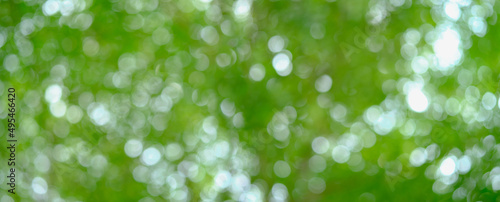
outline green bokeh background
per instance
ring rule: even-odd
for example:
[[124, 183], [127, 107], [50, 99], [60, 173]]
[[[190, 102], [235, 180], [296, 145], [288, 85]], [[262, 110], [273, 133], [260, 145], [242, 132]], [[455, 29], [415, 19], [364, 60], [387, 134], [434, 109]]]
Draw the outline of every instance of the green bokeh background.
[[[500, 112], [498, 103], [499, 53], [498, 3], [492, 0], [471, 1], [433, 0], [350, 0], [273, 1], [127, 0], [123, 1], [73, 0], [63, 1], [14, 0], [0, 2], [0, 96], [0, 128], [3, 146], [7, 137], [7, 88], [16, 88], [17, 158], [17, 194], [0, 193], [0, 201], [165, 201], [244, 201], [246, 197], [261, 201], [500, 201], [500, 145], [495, 142], [499, 138]], [[458, 32], [460, 59], [445, 67], [440, 65], [435, 46], [443, 26]], [[144, 162], [145, 155], [129, 156], [125, 145], [131, 140], [141, 141], [142, 151], [154, 147], [162, 156], [152, 166]], [[409, 105], [407, 86], [419, 82], [429, 104], [424, 112], [417, 112]], [[273, 61], [279, 53], [287, 55], [291, 64], [289, 73], [279, 73]], [[65, 105], [63, 115], [57, 114], [48, 89], [55, 84], [63, 93], [56, 103]], [[371, 108], [379, 111], [378, 124], [393, 123], [386, 132], [381, 132], [376, 124], [366, 120]], [[349, 148], [348, 162], [339, 162], [332, 153], [336, 147]], [[417, 72], [411, 63], [417, 55], [429, 61], [425, 72]], [[182, 146], [181, 156], [177, 159], [169, 158], [166, 146], [171, 144]], [[91, 106], [101, 106], [110, 116], [101, 124], [92, 114], [97, 110]], [[327, 152], [316, 152], [312, 141], [319, 137], [328, 142]], [[447, 159], [454, 161], [451, 177], [439, 175]], [[259, 82], [250, 73], [257, 63], [262, 65], [265, 75]], [[1, 176], [7, 176], [7, 149], [1, 149]], [[460, 13], [456, 20], [445, 13], [447, 5], [458, 6]], [[411, 54], [404, 47], [415, 32], [420, 34]], [[284, 41], [283, 48], [275, 52], [271, 50], [273, 35]], [[420, 149], [427, 149], [424, 162], [410, 163]], [[291, 173], [282, 176], [278, 161], [285, 161]], [[320, 90], [325, 74], [332, 83], [325, 93]], [[460, 168], [459, 161], [463, 156], [469, 159], [470, 169]], [[178, 186], [172, 185], [173, 175], [186, 180]], [[238, 5], [247, 5], [248, 13], [238, 15]], [[478, 30], [470, 20], [478, 18], [484, 30]], [[311, 160], [312, 156], [325, 164], [322, 170]], [[488, 93], [494, 95], [494, 108], [485, 98]], [[7, 178], [0, 177], [1, 187], [7, 191]], [[449, 106], [450, 98], [459, 101], [458, 107]], [[453, 46], [445, 46], [444, 52], [453, 53]], [[278, 132], [289, 131], [283, 139]], [[286, 194], [280, 197], [283, 186]], [[231, 105], [229, 112], [222, 109]]]

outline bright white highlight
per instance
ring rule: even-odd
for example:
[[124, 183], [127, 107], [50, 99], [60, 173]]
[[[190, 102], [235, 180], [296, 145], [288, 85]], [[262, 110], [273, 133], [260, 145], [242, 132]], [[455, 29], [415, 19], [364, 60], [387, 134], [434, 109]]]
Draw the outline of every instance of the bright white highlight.
[[232, 176], [231, 175], [228, 171], [222, 170], [223, 171], [219, 171], [215, 177], [214, 176], [215, 185], [220, 188], [223, 189], [227, 188], [231, 183]]
[[59, 1], [52, 0], [48, 0], [43, 4], [42, 9], [43, 13], [47, 16], [50, 16], [56, 14], [60, 9]]
[[407, 96], [407, 102], [411, 110], [412, 110], [419, 113], [426, 111], [428, 107], [429, 103], [429, 101], [426, 95], [422, 92], [420, 88], [416, 88], [416, 87], [410, 90]]
[[456, 164], [454, 159], [450, 157], [447, 157], [441, 164], [439, 168], [440, 173], [446, 176], [452, 175], [456, 170]]
[[60, 99], [62, 95], [62, 89], [59, 85], [55, 84], [48, 87], [45, 92], [45, 100], [50, 103], [54, 103], [60, 100]]
[[32, 182], [31, 186], [33, 190], [36, 194], [46, 194], [48, 187], [47, 183], [43, 178], [39, 177], [35, 177]]
[[249, 0], [237, 0], [233, 5], [233, 12], [236, 18], [243, 19], [247, 17], [248, 17], [249, 14], [251, 9], [251, 1]]
[[468, 21], [469, 29], [474, 32], [477, 36], [482, 37], [486, 34], [487, 29], [487, 25], [485, 20], [483, 19], [485, 18], [477, 17], [471, 17]]
[[447, 2], [444, 6], [444, 10], [447, 16], [454, 21], [456, 21], [460, 18], [461, 12], [460, 8], [459, 7], [456, 3], [452, 2]]
[[89, 108], [88, 111], [89, 115], [91, 118], [95, 123], [96, 124], [100, 126], [104, 125], [109, 122], [111, 118], [111, 114], [110, 113], [102, 104], [93, 103], [87, 108]]
[[154, 165], [160, 161], [161, 155], [159, 151], [155, 148], [154, 147], [150, 147], [145, 150], [144, 151], [142, 154], [141, 159], [144, 163], [144, 164], [149, 166]]
[[460, 37], [459, 33], [452, 29], [448, 28], [440, 33], [438, 38], [433, 45], [433, 49], [438, 60], [440, 70], [447, 70], [451, 67], [457, 65], [462, 56], [460, 45]]
[[280, 53], [273, 57], [272, 64], [278, 75], [282, 76], [286, 76], [290, 74], [292, 70], [292, 65], [289, 56], [283, 53]]

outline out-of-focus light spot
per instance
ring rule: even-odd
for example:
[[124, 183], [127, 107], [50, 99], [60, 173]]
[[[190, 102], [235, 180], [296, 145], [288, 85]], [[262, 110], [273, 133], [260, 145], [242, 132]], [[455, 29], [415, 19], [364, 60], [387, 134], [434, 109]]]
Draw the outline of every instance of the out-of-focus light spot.
[[427, 158], [427, 153], [425, 149], [420, 147], [412, 151], [412, 152], [410, 155], [410, 159], [409, 159], [412, 166], [416, 167], [420, 167], [422, 164], [426, 162]]
[[261, 189], [256, 185], [251, 184], [249, 189], [240, 195], [239, 200], [240, 201], [248, 202], [252, 202], [263, 201], [263, 195]]
[[323, 93], [329, 91], [331, 89], [333, 81], [331, 77], [328, 75], [323, 75], [317, 79], [315, 83], [315, 87], [318, 92]]
[[51, 164], [51, 163], [49, 159], [46, 155], [42, 154], [39, 154], [34, 160], [34, 164], [36, 169], [41, 172], [45, 173], [50, 170]]
[[50, 110], [51, 114], [55, 117], [61, 117], [65, 115], [67, 109], [66, 106], [65, 102], [60, 100], [58, 101], [50, 104]]
[[52, 78], [57, 79], [64, 79], [67, 75], [66, 67], [63, 65], [59, 65], [61, 64], [53, 66], [50, 72]]
[[342, 135], [340, 139], [339, 138], [338, 143], [344, 146], [349, 149], [349, 151], [355, 152], [359, 152], [363, 147], [362, 143], [363, 143], [358, 136], [351, 133], [347, 133], [343, 135]]
[[68, 16], [72, 14], [75, 9], [75, 5], [72, 0], [64, 0], [59, 3], [60, 9], [61, 14], [64, 16]]
[[131, 73], [137, 69], [137, 63], [139, 62], [133, 54], [127, 53], [123, 53], [118, 59], [118, 66], [120, 71], [128, 72]]
[[485, 109], [490, 110], [492, 110], [495, 106], [497, 102], [497, 98], [496, 97], [493, 93], [490, 92], [486, 92], [483, 96], [482, 101], [482, 105]]
[[363, 117], [366, 123], [370, 124], [371, 125], [375, 124], [380, 117], [382, 113], [382, 109], [378, 106], [370, 106], [365, 112]]
[[135, 167], [132, 173], [134, 178], [137, 182], [146, 182], [149, 178], [149, 169], [146, 167], [142, 165], [138, 165], [140, 166]]
[[420, 88], [416, 87], [415, 87], [409, 91], [406, 99], [409, 106], [411, 110], [412, 110], [419, 113], [426, 111], [429, 105], [429, 100], [425, 94], [424, 94]]
[[390, 2], [394, 7], [398, 7], [402, 6], [405, 2], [405, 0], [390, 0]]
[[167, 97], [159, 96], [151, 99], [151, 108], [153, 111], [162, 112], [169, 112], [171, 109], [173, 105], [173, 102], [170, 97]]
[[248, 17], [251, 9], [251, 5], [252, 1], [248, 0], [237, 0], [233, 5], [233, 12], [236, 18], [239, 19], [244, 19]]
[[98, 53], [100, 49], [100, 45], [99, 44], [95, 39], [91, 37], [88, 37], [83, 40], [83, 50], [84, 54], [90, 57], [96, 56]]
[[472, 84], [473, 78], [473, 73], [469, 70], [465, 69], [461, 69], [458, 75], [458, 81], [460, 85], [466, 87]]
[[233, 117], [233, 125], [237, 128], [241, 128], [243, 127], [245, 123], [244, 119], [243, 114], [242, 112], [240, 112], [236, 113]]
[[493, 135], [489, 135], [485, 137], [484, 138], [482, 141], [484, 148], [487, 150], [493, 149], [495, 147], [496, 143], [495, 137]]
[[486, 12], [484, 7], [480, 5], [474, 5], [472, 6], [470, 11], [471, 11], [472, 16], [479, 17], [486, 17]]
[[229, 66], [231, 63], [232, 58], [231, 57], [229, 54], [223, 53], [221, 53], [216, 56], [216, 61], [217, 65], [223, 68]]
[[426, 58], [421, 56], [418, 56], [414, 58], [411, 63], [411, 66], [413, 70], [416, 74], [422, 74], [428, 71], [429, 64]]
[[493, 192], [494, 190], [495, 192], [500, 190], [500, 175], [498, 174], [494, 176], [491, 181], [492, 185]]
[[326, 161], [323, 157], [318, 155], [315, 155], [311, 157], [308, 162], [309, 164], [309, 169], [314, 172], [318, 173], [323, 172], [326, 168]]
[[466, 89], [465, 94], [465, 98], [468, 102], [472, 104], [472, 103], [476, 103], [480, 98], [480, 91], [477, 87], [473, 86], [468, 86]]
[[334, 147], [332, 151], [332, 158], [338, 163], [344, 163], [348, 161], [350, 157], [350, 152], [348, 148], [342, 145], [340, 145], [335, 147]]
[[60, 100], [60, 99], [62, 95], [62, 90], [60, 86], [56, 84], [53, 84], [46, 89], [45, 94], [45, 100], [50, 103], [54, 103]]
[[403, 133], [401, 134], [407, 137], [411, 137], [414, 133], [416, 129], [416, 125], [415, 120], [411, 119], [408, 119], [405, 124], [400, 128], [400, 132]]
[[114, 86], [118, 88], [124, 88], [130, 86], [131, 82], [131, 78], [129, 74], [125, 72], [121, 71], [117, 71], [119, 72], [114, 73], [112, 77], [112, 81]]
[[89, 105], [87, 110], [90, 117], [97, 125], [102, 126], [109, 122], [111, 118], [111, 114], [110, 113], [102, 104], [97, 103], [93, 103]]
[[204, 119], [202, 127], [205, 133], [206, 132], [208, 134], [213, 135], [217, 134], [218, 123], [217, 119], [213, 116], [211, 116]]
[[426, 146], [427, 155], [427, 159], [428, 161], [432, 161], [438, 157], [440, 153], [440, 149], [438, 145], [434, 143], [432, 144], [427, 147]]
[[182, 97], [183, 95], [183, 90], [181, 85], [177, 83], [174, 82], [169, 84], [162, 90], [161, 95], [165, 100], [167, 96], [168, 97], [171, 98], [174, 103], [178, 102]]
[[347, 115], [347, 110], [345, 106], [341, 104], [339, 104], [332, 108], [330, 110], [330, 116], [335, 120], [340, 122], [344, 120], [346, 115]]
[[165, 149], [165, 155], [168, 161], [174, 161], [180, 159], [183, 155], [184, 151], [180, 144], [176, 143], [171, 143], [167, 145]]
[[312, 193], [319, 194], [323, 192], [326, 188], [326, 184], [325, 182], [322, 178], [316, 177], [312, 177], [308, 182], [308, 188]]
[[15, 202], [15, 200], [11, 197], [7, 195], [3, 195], [0, 199], [1, 202]]
[[279, 160], [281, 161], [277, 161], [274, 165], [274, 172], [276, 175], [277, 176], [281, 178], [285, 178], [289, 176], [291, 172], [291, 169], [287, 162], [283, 161]]
[[230, 146], [228, 142], [226, 141], [221, 140], [214, 144], [214, 153], [216, 157], [220, 158], [224, 158], [228, 155], [230, 150]]
[[81, 31], [83, 31], [89, 28], [92, 24], [93, 20], [93, 16], [89, 14], [85, 13], [80, 13], [75, 16], [73, 21], [72, 22], [73, 27], [78, 29]]
[[377, 134], [381, 135], [385, 135], [392, 131], [394, 128], [396, 124], [396, 112], [394, 109], [393, 111], [387, 112], [382, 113], [374, 124], [374, 130]]
[[127, 156], [134, 158], [139, 156], [142, 152], [143, 147], [142, 142], [136, 139], [132, 139], [127, 141], [124, 147], [124, 150]]
[[252, 80], [257, 81], [257, 82], [262, 80], [265, 76], [266, 72], [265, 71], [265, 67], [261, 64], [255, 64], [250, 68], [249, 75]]
[[470, 157], [466, 155], [460, 158], [457, 163], [457, 170], [458, 170], [460, 174], [465, 174], [470, 171], [472, 162]]
[[375, 145], [376, 141], [376, 136], [373, 132], [369, 131], [365, 131], [362, 133], [362, 137], [363, 145], [365, 148], [370, 148]]
[[409, 44], [415, 45], [421, 40], [421, 36], [420, 32], [417, 29], [411, 28], [405, 32], [404, 37], [405, 41]]
[[71, 154], [68, 148], [61, 144], [59, 144], [55, 146], [52, 153], [53, 153], [53, 157], [56, 161], [60, 162], [64, 162], [70, 159], [70, 154]]
[[171, 39], [171, 35], [169, 31], [166, 28], [160, 27], [153, 32], [152, 37], [154, 43], [160, 46], [163, 45], [167, 44]]
[[32, 33], [35, 29], [35, 27], [33, 23], [33, 20], [29, 19], [24, 19], [26, 20], [21, 21], [20, 26], [20, 30], [22, 34], [26, 36]]
[[440, 173], [444, 175], [445, 176], [449, 176], [456, 172], [456, 164], [455, 160], [451, 157], [448, 157], [444, 160], [443, 160], [439, 168]]
[[210, 26], [208, 26], [201, 29], [200, 33], [201, 37], [207, 44], [212, 45], [213, 45], [217, 44], [219, 40], [219, 36], [217, 31], [214, 27]]
[[456, 3], [452, 2], [448, 2], [444, 4], [444, 9], [445, 13], [448, 17], [454, 21], [456, 21], [460, 18], [461, 12], [460, 8], [459, 7]]
[[433, 49], [438, 60], [439, 65], [439, 69], [445, 71], [454, 66], [458, 63], [462, 56], [460, 45], [461, 41], [460, 40], [460, 34], [453, 29], [448, 28], [438, 34], [440, 35], [433, 45]]
[[272, 188], [271, 191], [273, 198], [274, 198], [279, 201], [285, 201], [288, 197], [288, 191], [286, 186], [280, 183], [275, 183]]
[[159, 161], [161, 157], [161, 153], [157, 149], [153, 147], [148, 147], [150, 148], [145, 149], [141, 156], [141, 159], [144, 164], [149, 166], [154, 165], [159, 162]]
[[20, 61], [17, 55], [13, 54], [8, 54], [10, 55], [5, 56], [3, 63], [4, 67], [7, 71], [12, 72], [10, 73], [17, 71], [20, 67]]
[[327, 138], [319, 136], [321, 137], [317, 137], [313, 140], [311, 145], [314, 152], [318, 154], [323, 154], [327, 152], [330, 148], [330, 144]]
[[456, 99], [454, 98], [450, 98], [446, 100], [445, 107], [446, 113], [452, 116], [454, 116], [460, 112], [461, 108], [460, 102]]
[[7, 38], [4, 34], [0, 33], [0, 48], [3, 47], [3, 46], [7, 40]]
[[250, 185], [250, 180], [248, 176], [244, 174], [240, 173], [237, 174], [233, 176], [232, 185], [231, 189], [233, 193], [240, 193], [248, 189]]
[[320, 94], [318, 95], [316, 100], [319, 107], [323, 108], [327, 109], [325, 108], [330, 108], [332, 105], [333, 104], [331, 99], [329, 95], [325, 94]]
[[185, 177], [177, 173], [174, 173], [167, 177], [166, 181], [171, 189], [173, 190], [181, 187], [184, 186], [185, 182]]
[[290, 60], [289, 56], [283, 53], [280, 53], [273, 57], [272, 64], [278, 75], [283, 76], [287, 76], [291, 73], [292, 69], [292, 64]]
[[227, 188], [231, 183], [232, 176], [231, 175], [228, 171], [224, 170], [221, 170], [216, 174], [214, 178], [215, 184], [218, 188], [223, 189]]
[[284, 40], [281, 36], [277, 35], [272, 37], [271, 37], [268, 42], [268, 47], [271, 52], [276, 53], [282, 51], [285, 45], [285, 41]]
[[462, 200], [468, 195], [467, 191], [464, 187], [460, 187], [454, 191], [452, 197], [453, 200], [458, 201]]
[[407, 60], [411, 60], [418, 55], [418, 50], [415, 45], [411, 44], [404, 44], [401, 48], [400, 52], [402, 57]]
[[108, 163], [107, 158], [100, 154], [97, 155], [95, 155], [91, 160], [91, 164], [92, 168], [96, 169], [97, 170], [101, 170], [101, 171], [105, 169], [106, 168]]
[[48, 187], [47, 183], [43, 178], [39, 177], [35, 177], [32, 181], [31, 186], [33, 190], [36, 194], [44, 194], [48, 191]]
[[469, 29], [474, 32], [477, 36], [482, 37], [486, 34], [487, 29], [487, 25], [485, 20], [483, 18], [479, 17], [470, 17], [468, 21]]
[[43, 13], [47, 16], [50, 16], [56, 14], [58, 12], [59, 12], [60, 7], [59, 5], [59, 1], [55, 0], [48, 0], [43, 4], [42, 9]]
[[325, 28], [322, 24], [318, 23], [313, 23], [310, 28], [310, 32], [311, 36], [315, 39], [320, 39], [324, 38], [325, 34]]

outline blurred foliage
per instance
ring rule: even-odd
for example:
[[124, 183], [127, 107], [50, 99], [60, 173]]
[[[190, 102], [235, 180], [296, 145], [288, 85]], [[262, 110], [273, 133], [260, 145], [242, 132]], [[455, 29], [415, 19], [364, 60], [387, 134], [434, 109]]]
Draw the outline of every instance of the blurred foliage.
[[[500, 45], [497, 23], [499, 4], [492, 0], [381, 0], [359, 1], [337, 0], [286, 1], [236, 0], [117, 0], [103, 1], [81, 0], [0, 0], [0, 118], [7, 118], [7, 88], [15, 87], [17, 95], [17, 194], [0, 193], [0, 201], [220, 201], [472, 201], [500, 201], [500, 144], [495, 143], [499, 133], [500, 115], [498, 52], [494, 48]], [[1, 176], [7, 176], [7, 150], [1, 149]], [[7, 178], [0, 176], [1, 187], [7, 191]], [[7, 131], [6, 121], [1, 121], [0, 131]]]

